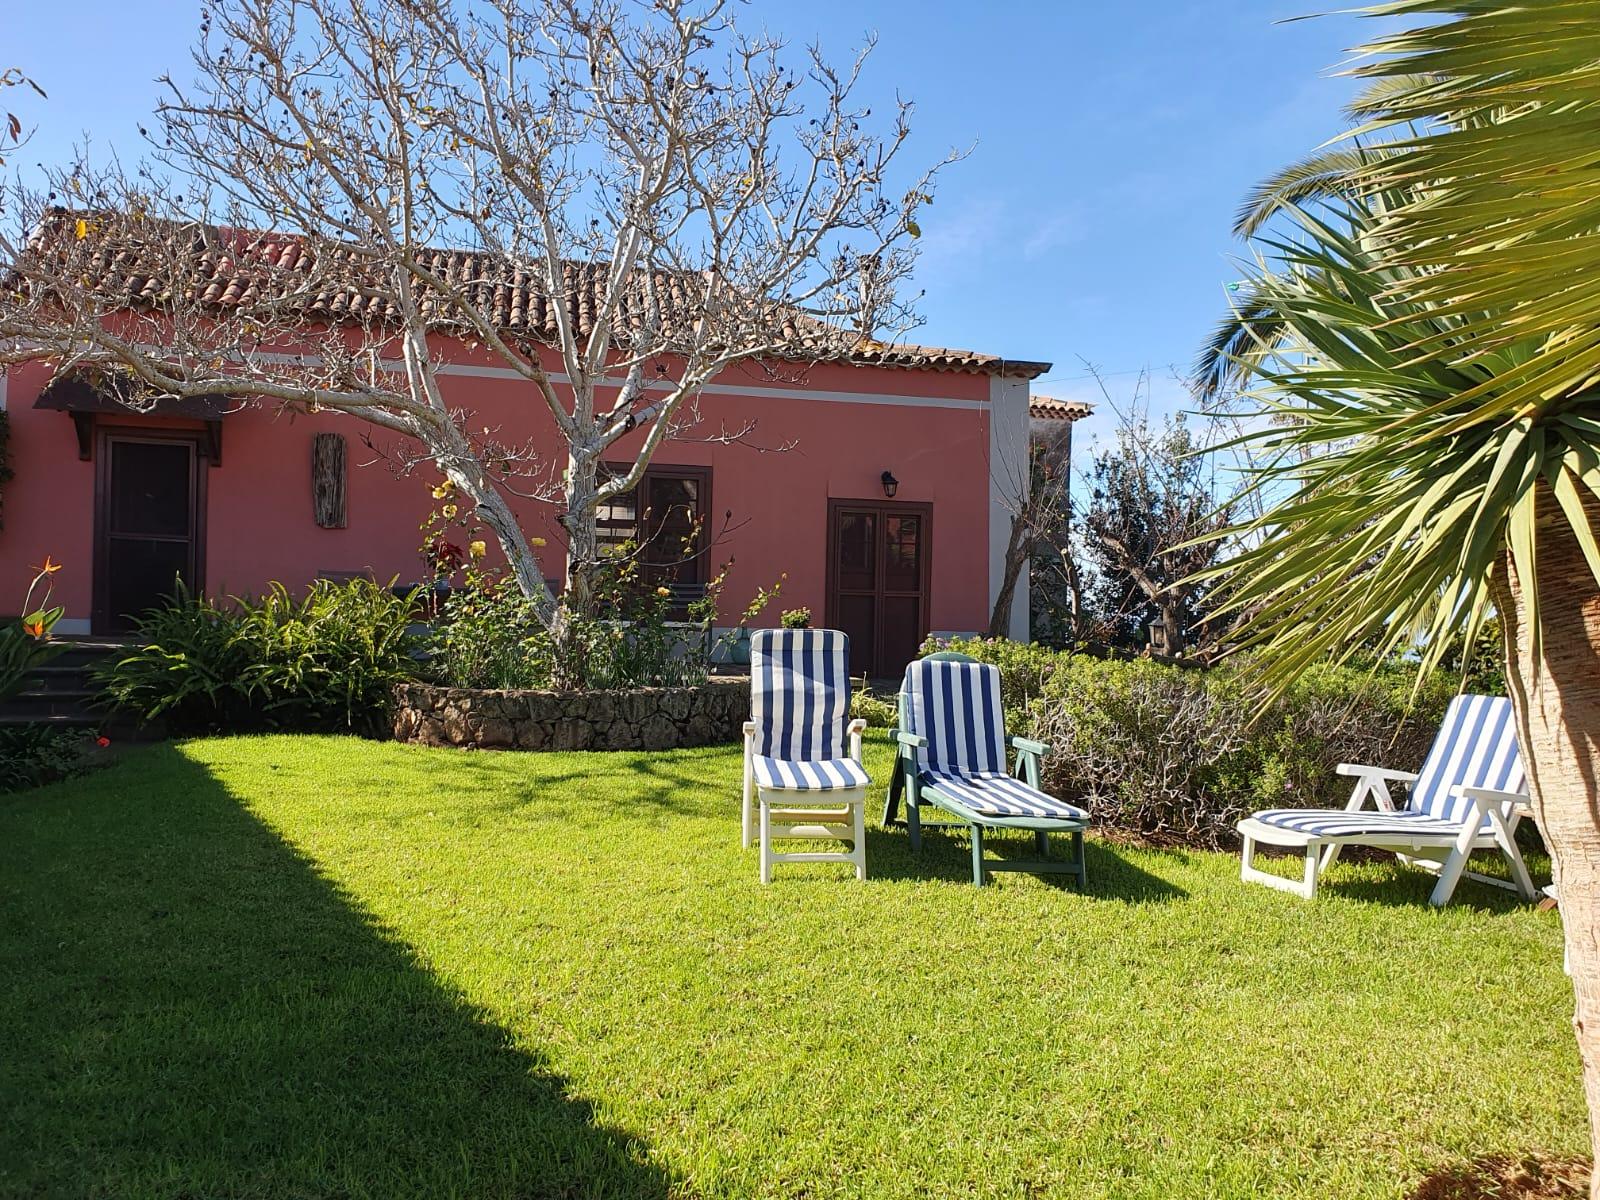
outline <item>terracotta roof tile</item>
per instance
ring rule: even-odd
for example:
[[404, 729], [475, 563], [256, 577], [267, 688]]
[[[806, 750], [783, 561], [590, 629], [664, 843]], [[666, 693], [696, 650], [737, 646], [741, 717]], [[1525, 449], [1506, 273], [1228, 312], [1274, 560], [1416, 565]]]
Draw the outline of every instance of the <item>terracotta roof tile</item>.
[[[169, 264], [180, 260], [191, 275], [186, 291], [202, 304], [236, 308], [280, 298], [294, 302], [304, 319], [379, 323], [393, 312], [355, 248], [339, 250], [319, 261], [303, 242], [288, 234], [145, 220], [132, 229], [127, 217], [91, 213], [93, 233], [86, 260], [74, 259], [74, 269], [90, 272], [108, 292], [132, 306], [157, 305], [167, 296]], [[531, 272], [478, 251], [440, 248], [424, 254], [426, 268], [463, 291], [505, 331], [553, 343], [559, 328], [554, 304]], [[1033, 378], [1049, 370], [1049, 363], [1014, 360], [964, 349], [866, 341], [822, 355], [858, 364]], [[568, 316], [584, 338], [606, 276], [604, 264], [568, 262], [564, 277]], [[839, 334], [797, 311], [786, 319], [786, 328], [796, 341], [796, 356], [809, 355]], [[668, 297], [666, 322], [689, 319], [692, 299], [684, 278], [659, 271], [652, 277], [657, 296]], [[80, 253], [73, 234], [79, 214], [63, 212], [34, 237], [35, 250]], [[641, 324], [646, 311], [643, 273], [622, 306], [619, 325]]]
[[1075, 421], [1087, 416], [1093, 411], [1092, 406], [1085, 402], [1064, 400], [1041, 395], [1032, 395], [1029, 399], [1029, 408], [1030, 416], [1037, 419]]

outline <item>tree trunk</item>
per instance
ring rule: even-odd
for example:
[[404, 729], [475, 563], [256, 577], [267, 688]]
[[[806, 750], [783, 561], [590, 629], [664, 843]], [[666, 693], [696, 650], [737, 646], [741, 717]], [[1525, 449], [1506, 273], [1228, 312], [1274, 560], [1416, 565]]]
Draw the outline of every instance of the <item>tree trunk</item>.
[[[1547, 487], [1539, 485], [1536, 562], [1538, 610], [1543, 645], [1534, 652], [1525, 588], [1507, 557], [1495, 585], [1506, 638], [1507, 679], [1514, 703], [1535, 816], [1554, 863], [1567, 956], [1575, 994], [1574, 1019], [1591, 1122], [1591, 1143], [1600, 1160], [1600, 723], [1600, 592], [1577, 542]], [[1600, 504], [1584, 493], [1591, 524], [1600, 528]], [[1595, 1171], [1590, 1197], [1600, 1200], [1600, 1172]]]
[[534, 602], [541, 619], [547, 621], [553, 617], [555, 605], [536, 558], [520, 524], [503, 495], [490, 479], [464, 438], [451, 428], [452, 437], [441, 446], [434, 439], [425, 442], [442, 472], [473, 505], [476, 513], [496, 539], [522, 594]]
[[1015, 600], [1016, 588], [1024, 568], [1030, 559], [1032, 538], [1028, 534], [1031, 523], [1031, 514], [1023, 512], [1014, 515], [1005, 553], [1001, 584], [995, 599], [988, 630], [989, 636], [999, 638], [1010, 638], [1011, 615]]
[[597, 522], [598, 468], [594, 457], [570, 452], [565, 490], [566, 508], [560, 520], [567, 534], [568, 546], [566, 586], [551, 628], [554, 647], [554, 687], [575, 690], [588, 686], [587, 651], [582, 628], [594, 614], [596, 572], [599, 566]]
[[568, 539], [567, 584], [561, 605], [567, 613], [582, 618], [593, 614], [595, 573], [599, 565], [597, 524], [598, 466], [593, 457], [574, 452], [570, 454], [565, 490], [566, 510], [560, 519]]

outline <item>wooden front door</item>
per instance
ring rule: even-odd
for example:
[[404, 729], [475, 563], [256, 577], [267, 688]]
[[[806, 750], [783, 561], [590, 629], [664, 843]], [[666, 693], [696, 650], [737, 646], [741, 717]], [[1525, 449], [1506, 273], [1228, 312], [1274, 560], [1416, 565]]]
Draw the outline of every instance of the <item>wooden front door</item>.
[[880, 501], [831, 500], [829, 518], [828, 625], [846, 632], [850, 638], [850, 673], [876, 679], [898, 679], [929, 632], [929, 586], [931, 505]]
[[105, 430], [100, 433], [96, 456], [96, 524], [93, 629], [100, 633], [119, 633], [131, 627], [132, 619], [173, 593], [176, 578], [193, 592], [203, 587], [204, 476], [198, 436]]

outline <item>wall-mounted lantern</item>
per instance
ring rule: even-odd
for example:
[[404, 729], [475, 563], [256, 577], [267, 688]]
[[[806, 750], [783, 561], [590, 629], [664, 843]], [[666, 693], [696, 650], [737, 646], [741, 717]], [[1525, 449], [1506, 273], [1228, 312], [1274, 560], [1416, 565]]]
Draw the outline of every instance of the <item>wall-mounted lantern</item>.
[[894, 498], [898, 489], [898, 481], [890, 471], [884, 470], [881, 476], [881, 481], [884, 493], [887, 498]]

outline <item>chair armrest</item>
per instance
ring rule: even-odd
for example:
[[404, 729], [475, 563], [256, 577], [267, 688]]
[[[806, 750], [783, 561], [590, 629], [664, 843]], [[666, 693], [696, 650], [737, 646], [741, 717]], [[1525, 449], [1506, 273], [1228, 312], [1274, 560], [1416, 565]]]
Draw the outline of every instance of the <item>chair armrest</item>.
[[757, 726], [755, 722], [747, 720], [743, 723], [742, 730], [744, 736], [748, 738], [754, 735], [757, 731]]
[[1041, 756], [1046, 756], [1050, 752], [1047, 744], [1019, 736], [1013, 736], [1009, 738], [1010, 746], [1019, 752]]
[[1530, 797], [1524, 793], [1505, 791], [1495, 789], [1463, 786], [1453, 789], [1456, 793], [1485, 804], [1497, 804], [1505, 806], [1507, 811], [1519, 805], [1526, 805], [1530, 803]]
[[928, 744], [927, 738], [905, 730], [895, 729], [894, 734], [895, 740], [898, 745], [909, 748], [925, 748]]
[[1413, 783], [1418, 777], [1416, 773], [1393, 770], [1360, 764], [1339, 763], [1336, 767], [1336, 773], [1344, 776], [1376, 778], [1391, 782]]
[[859, 764], [862, 760], [862, 738], [867, 726], [865, 720], [860, 718], [850, 721], [847, 727], [847, 735], [849, 743], [849, 756]]

